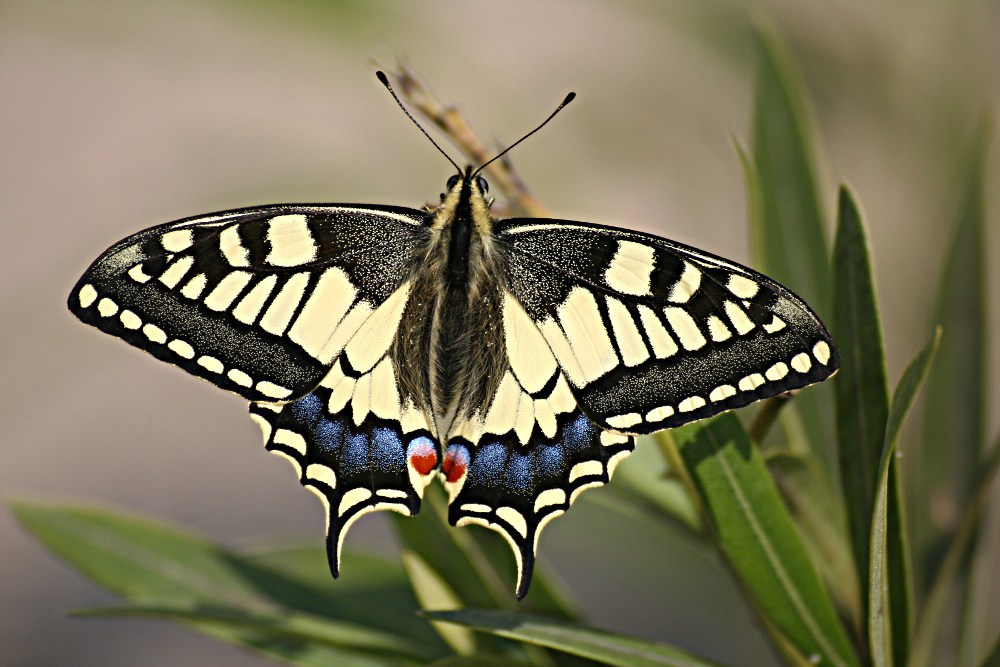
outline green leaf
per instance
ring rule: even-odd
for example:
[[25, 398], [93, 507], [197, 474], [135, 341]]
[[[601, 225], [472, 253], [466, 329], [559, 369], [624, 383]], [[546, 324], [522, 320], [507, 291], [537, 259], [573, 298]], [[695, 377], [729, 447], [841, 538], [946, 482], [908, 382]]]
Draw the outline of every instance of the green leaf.
[[753, 132], [753, 160], [755, 179], [759, 187], [759, 200], [753, 196], [750, 201], [759, 209], [761, 218], [754, 224], [752, 237], [755, 261], [763, 271], [783, 284], [790, 286], [822, 315], [829, 315], [829, 266], [821, 204], [816, 183], [812, 121], [799, 73], [787, 47], [774, 31], [763, 27], [758, 29], [759, 58], [756, 84]]
[[[751, 248], [755, 267], [799, 294], [824, 320], [830, 317], [830, 269], [824, 225], [824, 216], [816, 177], [815, 140], [816, 134], [807, 96], [790, 50], [775, 30], [768, 26], [757, 26], [758, 62], [754, 99], [751, 159], [741, 155], [748, 190]], [[821, 385], [800, 394], [789, 412], [799, 412], [811, 446], [832, 460], [834, 449], [831, 387]]]
[[427, 667], [526, 667], [528, 663], [486, 654], [477, 654], [470, 656], [453, 656], [436, 661], [427, 665]]
[[226, 627], [241, 635], [271, 644], [292, 644], [299, 647], [320, 646], [339, 650], [342, 660], [356, 660], [357, 664], [414, 665], [419, 658], [422, 662], [432, 656], [423, 647], [390, 634], [372, 630], [356, 624], [341, 622], [285, 610], [279, 613], [249, 613], [239, 609], [200, 605], [189, 607], [161, 605], [138, 605], [77, 611], [77, 615], [93, 617], [118, 618], [151, 618], [175, 621], [194, 627], [204, 625], [210, 628]]
[[546, 570], [543, 559], [536, 562], [529, 594], [522, 603], [518, 603], [514, 594], [515, 562], [508, 544], [496, 532], [477, 526], [454, 528], [447, 524], [447, 505], [443, 490], [439, 485], [430, 485], [425, 491], [421, 513], [416, 517], [392, 516], [393, 525], [403, 547], [420, 558], [425, 564], [434, 569], [440, 579], [448, 584], [466, 607], [493, 607], [510, 610], [526, 609], [539, 613], [565, 618], [576, 618], [578, 614], [569, 601], [561, 586]]
[[828, 665], [858, 665], [857, 660], [827, 592], [824, 588], [763, 460], [734, 415], [725, 414], [713, 419], [674, 429], [673, 434], [690, 475], [699, 493], [721, 549], [767, 628], [786, 638], [800, 653]]
[[[448, 584], [433, 568], [416, 554], [405, 549], [401, 555], [414, 590], [420, 603], [421, 608], [433, 610], [453, 610], [462, 608], [461, 601], [456, 593]], [[446, 624], [434, 623], [434, 627], [443, 640], [459, 655], [473, 655], [476, 651], [477, 643], [471, 631]]]
[[1000, 636], [995, 641], [992, 648], [981, 664], [981, 667], [1000, 667]]
[[607, 664], [625, 667], [710, 667], [716, 664], [678, 649], [650, 641], [578, 625], [564, 620], [498, 611], [480, 610], [463, 610], [447, 612], [426, 612], [427, 616], [495, 635], [561, 651]]
[[991, 123], [985, 121], [975, 133], [966, 163], [970, 167], [961, 184], [962, 196], [955, 234], [939, 284], [935, 320], [943, 329], [940, 349], [927, 381], [922, 443], [919, 455], [914, 493], [916, 501], [915, 516], [930, 520], [917, 521], [914, 526], [914, 543], [920, 584], [922, 589], [940, 562], [948, 537], [955, 529], [956, 523], [970, 501], [975, 484], [969, 481], [981, 479], [984, 432], [986, 371], [989, 367], [986, 355], [986, 271], [984, 215], [984, 174], [992, 130]]
[[[876, 666], [907, 664], [910, 635], [910, 592], [908, 555], [904, 538], [905, 533], [898, 496], [896, 447], [900, 430], [933, 361], [940, 339], [940, 328], [905, 370], [894, 393], [884, 432], [884, 444], [879, 465], [871, 524], [868, 598], [868, 623], [869, 643], [873, 661]], [[895, 503], [895, 512], [891, 507]]]
[[872, 514], [889, 408], [886, 366], [882, 333], [867, 239], [862, 218], [851, 192], [844, 186], [840, 189], [838, 222], [834, 251], [834, 299], [832, 327], [842, 357], [842, 366], [834, 381], [840, 476], [855, 567], [863, 595], [862, 606], [867, 607], [869, 548]]

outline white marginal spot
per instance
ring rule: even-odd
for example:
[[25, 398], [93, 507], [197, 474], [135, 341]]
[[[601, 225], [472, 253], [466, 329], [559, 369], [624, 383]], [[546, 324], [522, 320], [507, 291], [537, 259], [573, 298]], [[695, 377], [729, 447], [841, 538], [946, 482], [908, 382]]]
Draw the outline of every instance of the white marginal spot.
[[359, 487], [347, 491], [342, 497], [338, 510], [338, 515], [342, 516], [351, 508], [369, 499], [373, 495], [369, 489], [363, 487]]
[[606, 301], [613, 332], [619, 348], [624, 364], [629, 367], [635, 366], [649, 359], [650, 355], [634, 320], [627, 308], [622, 302], [608, 295]]
[[685, 349], [690, 351], [697, 350], [703, 347], [707, 342], [704, 336], [698, 328], [694, 320], [686, 311], [681, 308], [675, 307], [668, 307], [664, 309], [667, 320], [677, 335], [682, 345]]
[[181, 229], [167, 232], [161, 236], [160, 241], [161, 245], [166, 251], [176, 253], [184, 250], [191, 246], [193, 242], [193, 231], [190, 229]]
[[407, 492], [402, 490], [389, 488], [383, 488], [377, 490], [377, 495], [382, 497], [391, 498], [397, 498], [404, 499], [408, 497]]
[[[251, 419], [261, 428], [265, 444], [269, 440], [272, 428], [269, 422], [263, 417], [252, 412], [250, 414]], [[297, 461], [295, 466], [298, 467]]]
[[[286, 429], [277, 429], [274, 434], [273, 440], [274, 444], [287, 446], [297, 451], [302, 455], [305, 456], [307, 452], [307, 444], [303, 436], [293, 431]], [[311, 477], [315, 479], [323, 479], [312, 474], [307, 471], [307, 477]], [[331, 487], [335, 487], [335, 484], [330, 484]]]
[[645, 420], [648, 422], [659, 422], [673, 415], [675, 411], [672, 406], [662, 406], [650, 410], [645, 416]]
[[344, 349], [354, 369], [362, 373], [368, 371], [385, 355], [393, 341], [408, 299], [411, 284], [407, 282], [390, 295], [370, 316], [360, 327], [357, 332]]
[[604, 472], [604, 467], [600, 461], [596, 460], [590, 460], [575, 464], [571, 470], [569, 475], [568, 482], [572, 483], [581, 477], [596, 475], [602, 475]]
[[739, 305], [732, 301], [725, 301], [724, 306], [726, 314], [740, 336], [745, 335], [755, 328], [755, 324], [748, 316]]
[[647, 306], [639, 305], [638, 310], [642, 324], [653, 350], [654, 355], [660, 359], [669, 357], [678, 352], [679, 348], [676, 342], [663, 325], [653, 310]]
[[629, 436], [609, 431], [602, 431], [600, 435], [600, 442], [602, 446], [607, 447], [628, 443]]
[[604, 273], [604, 280], [607, 285], [618, 292], [631, 295], [649, 295], [651, 288], [650, 276], [655, 266], [655, 252], [653, 247], [629, 241], [619, 241], [617, 251]]
[[158, 327], [150, 323], [148, 323], [143, 326], [142, 331], [145, 336], [152, 342], [160, 344], [166, 343], [167, 339], [166, 333]]
[[191, 268], [194, 262], [194, 257], [189, 255], [179, 259], [173, 263], [159, 276], [158, 280], [168, 288], [173, 289], [181, 281]]
[[788, 366], [783, 362], [778, 362], [772, 366], [765, 372], [765, 376], [768, 380], [777, 381], [783, 378], [788, 374], [789, 370]]
[[630, 450], [623, 450], [612, 456], [607, 463], [607, 469], [609, 480], [612, 477], [615, 470], [620, 463], [632, 453]]
[[308, 299], [287, 334], [290, 339], [299, 345], [308, 353], [324, 363], [329, 363], [333, 358], [327, 359], [320, 356], [337, 327], [354, 302], [357, 291], [343, 270], [335, 266], [325, 270], [318, 280]]
[[184, 285], [180, 291], [181, 295], [190, 299], [198, 299], [204, 290], [207, 284], [207, 276], [204, 274], [197, 274]]
[[313, 463], [306, 467], [305, 474], [306, 478], [322, 482], [326, 484], [331, 488], [336, 488], [336, 475], [334, 470], [327, 466], [321, 464]]
[[776, 315], [773, 315], [772, 321], [768, 324], [764, 324], [764, 328], [767, 333], [772, 334], [777, 332], [786, 327], [786, 323]]
[[637, 413], [630, 413], [623, 415], [618, 415], [609, 417], [605, 420], [611, 427], [618, 429], [625, 429], [641, 422], [643, 418]]
[[831, 355], [830, 346], [824, 341], [818, 341], [813, 348], [813, 356], [823, 365], [827, 365]]
[[314, 260], [317, 253], [317, 247], [307, 223], [307, 217], [303, 214], [290, 214], [273, 217], [268, 223], [268, 229], [267, 238], [271, 246], [271, 250], [266, 259], [269, 264], [276, 266], [283, 266], [287, 267], [300, 266]]
[[215, 373], [221, 374], [225, 367], [219, 359], [209, 356], [202, 356], [197, 361], [197, 363], [209, 371]]
[[560, 322], [581, 369], [586, 382], [591, 382], [618, 366], [618, 357], [606, 331], [603, 320], [593, 295], [589, 290], [576, 286], [557, 309]]
[[120, 313], [119, 317], [124, 327], [128, 329], [135, 330], [139, 329], [142, 324], [141, 319], [134, 313], [128, 310], [124, 310]]
[[735, 388], [730, 385], [722, 385], [717, 387], [710, 393], [709, 398], [712, 402], [718, 402], [724, 400], [729, 397], [736, 395], [737, 392]]
[[715, 315], [712, 315], [707, 318], [707, 323], [710, 336], [714, 342], [722, 342], [730, 338], [732, 334], [719, 317]]
[[799, 373], [805, 373], [810, 370], [812, 363], [808, 354], [804, 353], [799, 353], [792, 358], [791, 363], [791, 367]]
[[256, 319], [262, 309], [275, 286], [277, 281], [277, 276], [271, 274], [254, 286], [246, 296], [242, 298], [232, 312], [233, 316], [238, 320], [246, 324], [252, 324]]
[[561, 505], [565, 504], [567, 499], [565, 491], [559, 488], [552, 488], [541, 492], [536, 499], [533, 511], [537, 514], [541, 508], [553, 505]]
[[240, 369], [232, 368], [227, 373], [227, 377], [236, 384], [248, 388], [253, 387], [253, 379], [246, 373]]
[[505, 506], [496, 509], [496, 515], [508, 523], [524, 538], [527, 536], [527, 524], [525, 518], [519, 511], [512, 507]]
[[219, 247], [222, 254], [232, 267], [249, 267], [249, 253], [242, 243], [239, 233], [240, 224], [235, 224], [222, 231], [219, 236]]
[[755, 282], [741, 275], [733, 273], [729, 277], [727, 287], [732, 294], [743, 300], [750, 299], [756, 295], [759, 289], [759, 285]]
[[492, 508], [488, 505], [477, 503], [466, 503], [460, 506], [460, 511], [475, 513], [488, 513], [492, 512]]
[[706, 401], [701, 396], [691, 396], [681, 401], [678, 405], [678, 410], [681, 412], [690, 412], [706, 405]]
[[87, 308], [91, 306], [97, 298], [98, 294], [95, 288], [91, 284], [87, 284], [80, 288], [78, 295], [79, 303], [82, 308]]
[[596, 481], [587, 483], [580, 486], [573, 490], [570, 497], [569, 502], [572, 505], [581, 493], [586, 490], [590, 488], [596, 488], [601, 486], [605, 483], [602, 481]]
[[129, 270], [127, 275], [137, 282], [144, 283], [148, 282], [153, 277], [144, 273], [143, 268], [141, 264], [137, 264]]
[[291, 390], [268, 381], [259, 381], [256, 386], [257, 391], [272, 398], [281, 399], [288, 397], [292, 392]]
[[686, 303], [700, 287], [701, 277], [701, 272], [694, 265], [689, 262], [685, 261], [681, 276], [672, 288], [668, 297], [671, 302], [678, 303]]
[[525, 390], [532, 394], [541, 390], [557, 368], [556, 360], [541, 333], [524, 309], [510, 293], [505, 292], [503, 302], [503, 324], [508, 360], [515, 376]]
[[739, 391], [753, 391], [757, 388], [765, 384], [765, 379], [760, 373], [755, 373], [742, 378], [738, 384]]
[[[302, 480], [302, 471], [300, 463], [295, 458], [280, 450], [269, 450], [273, 454], [283, 458], [289, 462], [293, 466], [296, 475], [298, 479]], [[306, 487], [315, 492], [319, 495], [321, 494], [311, 487]], [[320, 496], [324, 499], [324, 503], [326, 506], [325, 496]], [[255, 421], [260, 420], [259, 416]]]
[[98, 304], [98, 312], [103, 317], [109, 317], [118, 312], [118, 306], [115, 302], [108, 298], [102, 298]]
[[193, 347], [186, 341], [179, 339], [174, 339], [167, 344], [167, 347], [183, 358], [190, 359], [194, 358], [195, 352]]
[[293, 275], [286, 282], [262, 316], [259, 325], [264, 330], [280, 336], [287, 328], [302, 298], [309, 281], [310, 273], [302, 272]]
[[227, 310], [251, 280], [252, 276], [249, 272], [241, 271], [233, 271], [225, 276], [206, 297], [202, 302], [210, 309], [221, 312]]

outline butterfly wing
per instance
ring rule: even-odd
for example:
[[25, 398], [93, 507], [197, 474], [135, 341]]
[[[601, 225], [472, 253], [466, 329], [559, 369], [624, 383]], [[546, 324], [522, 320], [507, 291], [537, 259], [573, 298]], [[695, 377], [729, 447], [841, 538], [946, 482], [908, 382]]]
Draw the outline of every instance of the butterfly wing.
[[401, 397], [389, 352], [409, 297], [409, 279], [427, 236], [422, 213], [410, 209], [362, 205], [292, 206], [249, 208], [179, 221], [147, 229], [113, 246], [90, 267], [70, 294], [69, 307], [81, 320], [208, 381], [251, 400], [251, 415], [263, 429], [267, 449], [290, 460], [302, 484], [319, 495], [327, 510], [329, 566], [337, 576], [341, 541], [351, 523], [367, 511], [389, 509], [413, 515], [418, 509], [422, 492], [439, 459], [426, 415]]
[[[617, 465], [634, 450], [634, 437], [601, 429], [582, 412], [565, 375], [540, 332], [514, 295], [497, 285], [495, 301], [498, 307], [481, 314], [495, 321], [484, 329], [499, 332], [500, 339], [481, 338], [480, 349], [498, 348], [505, 351], [497, 372], [499, 381], [484, 404], [467, 406], [451, 426], [441, 472], [450, 497], [449, 522], [457, 526], [476, 524], [498, 531], [510, 543], [518, 568], [516, 594], [520, 600], [527, 593], [541, 531], [550, 520], [564, 513], [583, 490], [608, 483]], [[483, 393], [470, 386], [466, 393], [477, 397]], [[490, 383], [489, 376], [479, 379]]]
[[827, 330], [805, 303], [785, 287], [752, 270], [707, 253], [648, 234], [570, 221], [527, 219], [509, 219], [498, 225], [496, 241], [506, 249], [509, 289], [535, 323], [569, 381], [583, 413], [601, 427], [623, 433], [644, 434], [684, 424], [826, 379], [839, 368], [839, 354]]
[[419, 210], [388, 207], [337, 205], [255, 207], [177, 221], [142, 231], [109, 248], [85, 273], [71, 293], [68, 306], [79, 319], [214, 384], [253, 401], [284, 401], [298, 399], [316, 386], [350, 337], [405, 279], [420, 240], [426, 233]]

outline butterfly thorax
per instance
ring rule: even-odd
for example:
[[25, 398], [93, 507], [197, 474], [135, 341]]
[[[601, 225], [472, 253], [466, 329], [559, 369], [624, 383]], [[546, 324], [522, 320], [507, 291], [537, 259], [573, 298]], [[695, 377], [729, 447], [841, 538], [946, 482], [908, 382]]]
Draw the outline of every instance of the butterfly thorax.
[[418, 406], [434, 416], [434, 428], [442, 445], [447, 442], [449, 430], [454, 421], [467, 419], [477, 407], [488, 404], [496, 390], [498, 373], [494, 371], [505, 363], [502, 333], [502, 288], [498, 255], [492, 238], [495, 222], [480, 186], [467, 169], [464, 175], [453, 183], [438, 208], [427, 218], [431, 233], [426, 250], [411, 276], [412, 296], [403, 317], [392, 355], [403, 392]]

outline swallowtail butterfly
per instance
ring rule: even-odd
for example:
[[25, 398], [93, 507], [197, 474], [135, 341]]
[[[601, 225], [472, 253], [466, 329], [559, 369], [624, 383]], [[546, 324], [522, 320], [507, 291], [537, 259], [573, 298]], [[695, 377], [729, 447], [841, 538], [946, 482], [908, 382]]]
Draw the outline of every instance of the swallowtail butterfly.
[[526, 595], [541, 529], [567, 510], [583, 489], [603, 485], [634, 447], [635, 437], [701, 419], [827, 379], [840, 366], [838, 351], [823, 324], [800, 298], [769, 278], [728, 260], [657, 236], [583, 222], [530, 218], [495, 219], [486, 196], [487, 182], [469, 167], [450, 178], [440, 206], [433, 210], [364, 204], [289, 204], [253, 207], [193, 217], [150, 228], [116, 243], [95, 261], [72, 290], [68, 307], [80, 320], [250, 401], [250, 415], [262, 428], [267, 449], [288, 459], [303, 485], [320, 497], [327, 514], [327, 550], [332, 574], [337, 577], [341, 544], [350, 525], [365, 513], [384, 509], [415, 515], [426, 485], [437, 476], [449, 492], [449, 522], [454, 525], [479, 524], [500, 532], [511, 545], [518, 565], [517, 597]]

